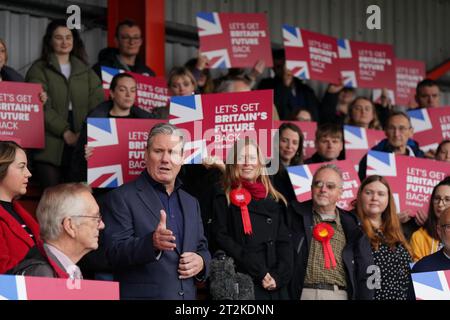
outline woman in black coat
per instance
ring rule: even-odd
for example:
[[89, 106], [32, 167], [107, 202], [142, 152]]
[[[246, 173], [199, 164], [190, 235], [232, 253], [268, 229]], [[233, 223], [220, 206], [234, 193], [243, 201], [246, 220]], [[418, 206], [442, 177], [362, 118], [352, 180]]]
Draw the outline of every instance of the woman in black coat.
[[[245, 139], [235, 144], [231, 153], [232, 158], [228, 159], [224, 179], [223, 188], [214, 198], [214, 216], [212, 224], [212, 233], [218, 248], [223, 250], [234, 259], [236, 266], [236, 271], [248, 274], [253, 280], [256, 300], [281, 299], [289, 299], [287, 285], [291, 279], [293, 267], [293, 252], [289, 233], [285, 223], [286, 201], [282, 195], [274, 189], [266, 173], [265, 163], [258, 147], [254, 142]], [[248, 215], [244, 209], [248, 208]]]
[[296, 124], [289, 122], [282, 124], [279, 128], [279, 168], [277, 173], [272, 178], [273, 185], [277, 191], [278, 191], [284, 196], [288, 203], [297, 199], [286, 167], [293, 166], [297, 166], [303, 164], [303, 147], [304, 137], [302, 131]]

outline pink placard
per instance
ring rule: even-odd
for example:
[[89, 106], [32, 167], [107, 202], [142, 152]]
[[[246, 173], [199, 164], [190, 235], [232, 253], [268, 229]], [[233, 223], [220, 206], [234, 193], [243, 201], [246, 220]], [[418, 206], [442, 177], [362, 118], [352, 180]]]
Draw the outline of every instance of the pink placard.
[[4, 275], [0, 275], [0, 298], [7, 300], [119, 300], [119, 283], [111, 281], [100, 281], [72, 279], [66, 279], [42, 277], [36, 277]]
[[43, 91], [41, 84], [4, 81], [0, 81], [0, 140], [15, 141], [25, 148], [45, 148], [44, 127], [44, 114], [42, 104], [38, 95]]
[[126, 119], [104, 118], [88, 118], [87, 121], [88, 146], [94, 147], [93, 155], [88, 159], [88, 182], [92, 187], [101, 188], [114, 188], [133, 180], [144, 170], [145, 166], [144, 156], [146, 148], [148, 133], [153, 126], [166, 120], [142, 119]]
[[414, 134], [413, 139], [419, 143], [419, 146], [422, 150], [427, 151], [431, 149], [435, 150], [440, 142], [446, 139], [450, 139], [450, 107], [439, 107], [437, 108], [425, 108], [408, 111], [408, 115], [410, 116], [412, 126], [414, 130]]
[[368, 150], [375, 146], [382, 140], [386, 138], [384, 131], [371, 129], [367, 129], [359, 127], [353, 126], [344, 125], [345, 156], [345, 159], [351, 161], [355, 166], [359, 165], [360, 160], [367, 154]]
[[390, 185], [398, 210], [402, 211], [408, 209], [411, 211], [411, 215], [415, 215], [418, 209], [426, 212], [431, 201], [430, 197], [434, 186], [450, 174], [450, 163], [434, 160], [410, 157], [375, 151], [369, 151], [367, 159], [367, 168], [366, 172], [367, 176], [377, 174], [385, 177]]
[[[423, 61], [413, 60], [395, 59], [396, 69], [396, 91], [388, 90], [388, 94], [391, 99], [392, 104], [404, 106], [412, 106], [416, 104], [415, 99], [416, 87], [419, 82], [425, 78], [426, 71], [425, 70], [425, 64]], [[382, 89], [375, 89], [373, 92], [373, 100], [378, 103], [380, 102], [380, 98], [382, 93]]]
[[171, 97], [169, 122], [185, 130], [189, 137], [185, 140], [190, 142], [194, 152], [185, 159], [186, 163], [200, 163], [205, 156], [215, 156], [221, 159], [225, 160], [229, 150], [236, 140], [248, 137], [256, 141], [266, 157], [271, 158], [272, 137], [274, 133], [272, 116], [273, 106], [273, 90], [259, 90], [246, 92], [226, 93]]
[[336, 84], [340, 84], [340, 72], [338, 64], [337, 39], [333, 37], [287, 25], [284, 25], [282, 30], [285, 50], [287, 68], [297, 77], [301, 79], [313, 79]]
[[136, 105], [146, 111], [152, 113], [155, 108], [166, 107], [169, 103], [169, 95], [166, 80], [161, 77], [151, 77], [127, 71], [106, 67], [102, 66], [101, 70], [103, 87], [105, 92], [105, 99], [109, 99], [109, 90], [112, 79], [116, 74], [124, 72], [133, 76], [137, 84], [136, 101]]
[[394, 50], [392, 45], [354, 41], [346, 39], [338, 39], [338, 44], [339, 62], [342, 82], [346, 87], [363, 88], [387, 88], [393, 90], [396, 88], [395, 68], [395, 59]]
[[266, 16], [265, 14], [250, 14], [230, 13], [202, 12], [197, 14], [196, 18], [200, 45], [199, 49], [202, 54], [208, 57], [210, 61], [209, 68], [238, 68], [253, 67], [258, 60], [264, 60], [266, 67], [270, 67], [273, 65], [270, 40]]

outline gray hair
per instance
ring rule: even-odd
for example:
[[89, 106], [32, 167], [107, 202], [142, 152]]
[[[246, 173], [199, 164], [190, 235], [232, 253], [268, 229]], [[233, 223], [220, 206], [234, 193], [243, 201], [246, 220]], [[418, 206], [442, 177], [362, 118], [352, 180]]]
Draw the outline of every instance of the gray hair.
[[251, 89], [251, 85], [247, 79], [243, 76], [232, 76], [234, 77], [229, 77], [222, 81], [221, 82], [217, 87], [215, 91], [217, 93], [226, 93], [235, 92], [235, 88], [234, 86], [236, 82], [242, 82], [248, 85], [250, 91]]
[[334, 164], [330, 163], [328, 164], [322, 165], [322, 166], [318, 168], [316, 172], [314, 173], [313, 180], [314, 181], [319, 172], [326, 169], [330, 169], [337, 173], [341, 181], [341, 188], [343, 185], [343, 173], [341, 169], [337, 166]]
[[169, 123], [159, 123], [154, 126], [150, 131], [148, 135], [147, 143], [147, 147], [148, 149], [151, 145], [155, 136], [158, 135], [162, 134], [169, 135], [174, 135], [179, 137], [182, 144], [181, 147], [182, 152], [184, 148], [184, 137], [182, 131], [174, 125], [173, 125]]
[[65, 184], [61, 184], [45, 189], [37, 208], [36, 214], [40, 227], [40, 232], [41, 238], [45, 241], [54, 240], [58, 238], [62, 231], [62, 223], [64, 218], [76, 215], [82, 215], [86, 208], [85, 203], [79, 199], [79, 195], [85, 192], [92, 193], [92, 188], [88, 185], [81, 183], [67, 183]]

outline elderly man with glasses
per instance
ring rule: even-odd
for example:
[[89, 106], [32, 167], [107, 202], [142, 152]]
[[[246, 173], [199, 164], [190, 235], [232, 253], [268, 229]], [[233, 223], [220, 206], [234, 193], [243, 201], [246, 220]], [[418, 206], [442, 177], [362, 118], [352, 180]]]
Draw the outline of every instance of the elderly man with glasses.
[[[443, 270], [450, 270], [450, 208], [448, 208], [440, 215], [437, 228], [437, 232], [443, 244], [443, 248], [433, 254], [426, 256], [417, 262], [414, 266], [412, 270], [413, 273], [420, 272], [429, 272]], [[442, 201], [447, 201], [444, 197]]]
[[336, 205], [342, 193], [343, 183], [342, 173], [334, 164], [326, 164], [318, 169], [314, 175], [311, 187], [312, 200], [301, 203], [293, 201], [289, 209], [288, 220], [292, 235], [295, 259], [295, 266], [291, 289], [292, 298], [304, 300], [365, 300], [373, 298], [374, 290], [368, 287], [368, 267], [374, 263], [368, 238], [363, 233], [356, 215], [338, 208]]
[[47, 188], [44, 192], [37, 208], [36, 214], [40, 227], [40, 234], [44, 243], [37, 244], [39, 251], [29, 253], [25, 258], [15, 269], [12, 273], [30, 276], [52, 277], [78, 279], [83, 278], [80, 270], [76, 263], [89, 252], [98, 248], [99, 232], [105, 227], [96, 201], [92, 195], [92, 191], [89, 186], [79, 183], [69, 183]]

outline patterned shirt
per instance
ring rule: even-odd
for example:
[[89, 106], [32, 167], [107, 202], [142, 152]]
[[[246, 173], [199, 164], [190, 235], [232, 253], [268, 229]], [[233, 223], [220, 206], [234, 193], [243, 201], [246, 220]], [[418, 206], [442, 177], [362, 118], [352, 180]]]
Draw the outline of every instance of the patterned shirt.
[[411, 286], [410, 269], [409, 265], [412, 262], [411, 257], [403, 245], [399, 244], [393, 249], [382, 242], [379, 246], [378, 250], [372, 249], [375, 264], [379, 267], [381, 274], [381, 285], [379, 289], [375, 289], [374, 300], [407, 300], [408, 296], [408, 290]]
[[338, 211], [336, 209], [336, 215], [332, 215], [334, 220], [327, 219], [325, 220], [317, 213], [313, 210], [313, 220], [314, 226], [321, 222], [327, 222], [334, 228], [334, 234], [330, 241], [333, 253], [336, 260], [336, 268], [325, 269], [325, 262], [323, 252], [322, 243], [312, 238], [308, 259], [306, 274], [304, 284], [327, 284], [336, 285], [344, 287], [347, 287], [345, 270], [342, 258], [342, 252], [346, 244], [346, 240], [343, 228], [340, 219]]

